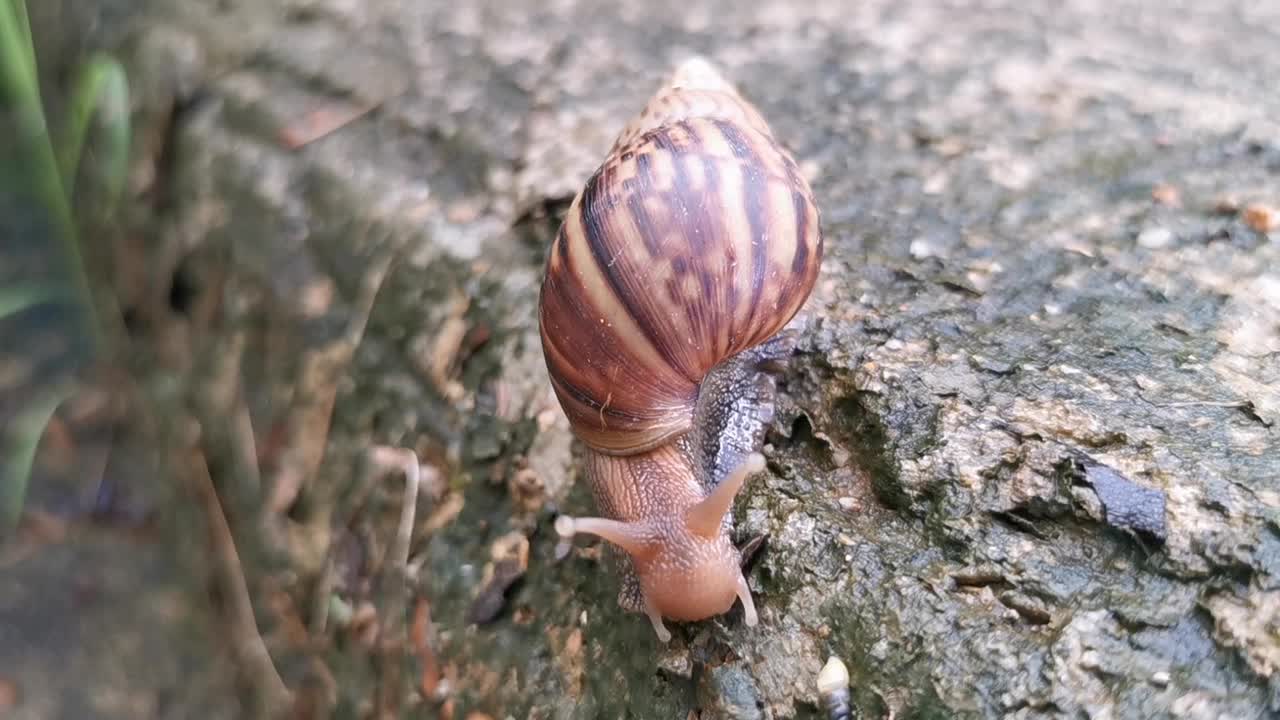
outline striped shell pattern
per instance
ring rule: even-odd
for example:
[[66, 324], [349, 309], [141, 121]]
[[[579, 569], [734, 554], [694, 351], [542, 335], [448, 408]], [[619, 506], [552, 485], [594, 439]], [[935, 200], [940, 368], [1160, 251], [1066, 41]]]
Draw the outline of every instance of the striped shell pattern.
[[540, 327], [543, 349], [555, 392], [577, 435], [592, 448], [608, 454], [629, 454], [650, 449], [690, 429], [699, 386], [706, 373], [720, 362], [773, 336], [798, 312], [815, 283], [823, 251], [819, 215], [808, 183], [759, 115], [708, 63], [696, 60], [685, 63], [624, 130], [607, 157], [574, 200], [549, 252], [540, 301]]

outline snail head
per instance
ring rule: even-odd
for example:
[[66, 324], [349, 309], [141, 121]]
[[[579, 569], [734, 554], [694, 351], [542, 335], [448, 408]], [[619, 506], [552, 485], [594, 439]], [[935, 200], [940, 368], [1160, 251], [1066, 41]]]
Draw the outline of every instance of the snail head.
[[764, 457], [753, 452], [709, 494], [679, 513], [651, 516], [639, 521], [625, 522], [602, 518], [558, 517], [555, 528], [565, 542], [579, 532], [596, 535], [626, 551], [631, 558], [643, 595], [644, 609], [664, 643], [671, 636], [662, 625], [663, 616], [678, 621], [692, 621], [725, 613], [738, 598], [743, 602], [746, 625], [755, 626], [757, 618], [749, 587], [740, 567], [740, 555], [722, 529], [725, 516], [731, 511], [733, 500], [748, 476], [764, 468]]

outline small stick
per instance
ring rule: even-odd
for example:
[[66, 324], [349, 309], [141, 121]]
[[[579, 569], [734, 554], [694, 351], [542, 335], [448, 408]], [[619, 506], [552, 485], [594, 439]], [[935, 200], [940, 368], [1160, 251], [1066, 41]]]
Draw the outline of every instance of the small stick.
[[254, 691], [263, 717], [276, 717], [292, 704], [291, 694], [278, 673], [256, 623], [252, 602], [232, 533], [222, 509], [203, 454], [196, 449], [190, 458], [192, 487], [205, 516], [215, 557], [214, 578], [226, 600], [231, 648], [246, 681]]
[[375, 301], [395, 256], [391, 251], [371, 260], [343, 334], [321, 347], [306, 351], [301, 360], [296, 392], [285, 419], [286, 439], [267, 488], [268, 498], [263, 511], [272, 516], [283, 514], [293, 505], [303, 487], [314, 478], [323, 461], [340, 377], [350, 364], [360, 343]]
[[[330, 492], [325, 500], [341, 508], [336, 526], [349, 529], [357, 516], [364, 507], [372, 485], [388, 472], [387, 466], [378, 464], [372, 457], [373, 451], [365, 452], [365, 461], [357, 464], [357, 470], [351, 488], [346, 491], [347, 497], [340, 501], [334, 499], [336, 491]], [[329, 618], [330, 600], [334, 579], [334, 545], [330, 541], [326, 547], [312, 603], [313, 615], [310, 629], [312, 636], [318, 638], [326, 632]]]
[[405, 484], [401, 516], [395, 543], [390, 551], [392, 565], [401, 575], [401, 582], [406, 573], [408, 564], [411, 539], [416, 512], [416, 507], [420, 481], [420, 466], [416, 453], [410, 448], [398, 448], [380, 447], [373, 450], [376, 463], [391, 465], [397, 461], [405, 476]]
[[326, 555], [313, 597], [312, 616], [309, 632], [313, 640], [322, 636], [327, 630], [329, 614], [330, 600], [333, 585], [334, 563], [332, 556], [332, 546], [326, 550]]
[[410, 544], [414, 527], [420, 479], [420, 465], [416, 453], [412, 449], [381, 446], [370, 449], [369, 457], [375, 465], [388, 470], [398, 468], [402, 470], [405, 480], [400, 520], [395, 538], [387, 554], [382, 582], [383, 616], [379, 637], [378, 690], [375, 717], [384, 718], [396, 717], [400, 703], [403, 674], [400, 661], [409, 648], [405, 641], [408, 586], [407, 580]]

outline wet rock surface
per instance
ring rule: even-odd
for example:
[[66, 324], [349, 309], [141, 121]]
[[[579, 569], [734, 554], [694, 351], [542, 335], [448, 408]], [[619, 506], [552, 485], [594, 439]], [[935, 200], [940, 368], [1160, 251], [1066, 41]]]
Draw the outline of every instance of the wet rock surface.
[[[297, 0], [140, 11], [128, 43], [144, 133], [155, 145], [139, 154], [138, 184], [164, 190], [153, 210], [155, 276], [193, 273], [205, 256], [231, 257], [234, 301], [279, 331], [247, 378], [254, 413], [267, 416], [294, 374], [290, 352], [336, 336], [372, 256], [397, 253], [352, 367], [340, 383], [326, 465], [341, 469], [368, 442], [411, 446], [445, 478], [439, 492], [421, 501], [415, 589], [431, 605], [431, 646], [443, 679], [422, 690], [428, 708], [503, 717], [816, 717], [815, 677], [829, 654], [848, 663], [857, 717], [1264, 717], [1280, 711], [1280, 243], [1239, 211], [1249, 203], [1280, 204], [1279, 10], [1264, 3], [1017, 2], [740, 4], [699, 0], [656, 4], [355, 2]], [[714, 621], [675, 626], [671, 647], [660, 647], [646, 621], [616, 608], [617, 579], [597, 548], [581, 547], [557, 561], [551, 521], [558, 510], [581, 513], [591, 506], [541, 361], [534, 310], [544, 251], [568, 201], [664, 74], [689, 53], [707, 54], [755, 102], [810, 177], [824, 214], [827, 251], [819, 287], [807, 308], [766, 448], [770, 472], [750, 483], [736, 510], [741, 538], [768, 535], [750, 575], [761, 623], [746, 629], [739, 609]], [[518, 577], [494, 551], [515, 532], [529, 541]]]

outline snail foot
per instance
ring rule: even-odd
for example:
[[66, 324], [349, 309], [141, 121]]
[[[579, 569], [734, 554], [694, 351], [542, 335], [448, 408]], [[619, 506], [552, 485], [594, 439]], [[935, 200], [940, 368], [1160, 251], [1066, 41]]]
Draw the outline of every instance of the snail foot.
[[665, 644], [670, 641], [672, 636], [670, 632], [665, 626], [661, 615], [646, 598], [645, 605], [645, 613], [649, 620], [660, 642]]

